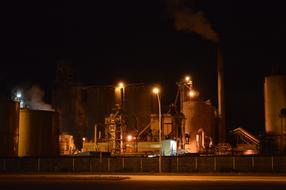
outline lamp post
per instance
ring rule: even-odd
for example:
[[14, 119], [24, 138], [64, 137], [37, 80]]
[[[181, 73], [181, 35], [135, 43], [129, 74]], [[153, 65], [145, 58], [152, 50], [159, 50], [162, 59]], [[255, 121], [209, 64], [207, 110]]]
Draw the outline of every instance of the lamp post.
[[161, 107], [160, 96], [159, 92], [160, 94], [160, 89], [158, 87], [154, 87], [156, 88], [153, 88], [153, 92], [157, 97], [158, 102], [158, 106], [159, 110], [158, 111], [159, 119], [158, 123], [159, 137], [159, 148], [160, 146], [159, 155], [159, 173], [161, 173]]
[[125, 86], [123, 82], [119, 82], [118, 87], [120, 91], [120, 99], [121, 103], [120, 101], [121, 107], [122, 109], [124, 102], [125, 90]]

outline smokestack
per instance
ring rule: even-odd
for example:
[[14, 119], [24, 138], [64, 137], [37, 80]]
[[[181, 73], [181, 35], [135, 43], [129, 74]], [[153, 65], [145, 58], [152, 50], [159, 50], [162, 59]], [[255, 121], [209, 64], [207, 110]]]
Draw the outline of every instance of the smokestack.
[[217, 45], [217, 64], [218, 86], [218, 106], [219, 128], [219, 142], [225, 142], [225, 115], [224, 94], [224, 85], [223, 60], [222, 51], [218, 44], [219, 44], [219, 37], [218, 33], [214, 31], [209, 21], [205, 16], [203, 12], [199, 11], [195, 11], [185, 6], [185, 0], [168, 0], [167, 3], [167, 8], [174, 18], [175, 22], [175, 26], [178, 31], [193, 32], [212, 42]]
[[225, 142], [225, 120], [225, 112], [224, 93], [224, 75], [223, 64], [223, 60], [222, 51], [220, 47], [218, 45], [217, 50], [217, 65], [218, 83], [218, 108], [219, 126], [219, 142]]

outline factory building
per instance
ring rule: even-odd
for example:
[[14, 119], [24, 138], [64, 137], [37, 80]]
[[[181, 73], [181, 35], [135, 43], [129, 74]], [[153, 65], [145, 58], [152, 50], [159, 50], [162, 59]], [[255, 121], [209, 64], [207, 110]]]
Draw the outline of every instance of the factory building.
[[[53, 95], [53, 106], [56, 111], [49, 111], [21, 109], [18, 102], [10, 101], [0, 101], [0, 127], [1, 143], [0, 156], [54, 156], [76, 154], [76, 148], [84, 152], [92, 151], [101, 152], [107, 152], [113, 155], [158, 154], [169, 156], [187, 153], [214, 153], [223, 154], [231, 148], [228, 144], [219, 143], [219, 129], [217, 112], [210, 101], [203, 101], [199, 98], [199, 94], [192, 86], [191, 79], [178, 82], [178, 92], [174, 103], [169, 106], [169, 110], [158, 110], [160, 101], [158, 96], [152, 94], [152, 86], [140, 84], [134, 84], [114, 86], [94, 86], [72, 85], [61, 88], [56, 88]], [[281, 153], [285, 151], [286, 141], [286, 75], [266, 76], [264, 85], [265, 101], [265, 133], [274, 140], [276, 146]], [[260, 150], [260, 140], [242, 128], [233, 129], [237, 145], [233, 150], [238, 154], [258, 154]], [[82, 147], [78, 146], [80, 142]]]
[[[158, 104], [156, 96], [152, 93], [152, 86], [146, 86], [142, 84], [130, 84], [120, 88], [120, 85], [115, 87], [109, 86], [82, 86], [79, 92], [82, 102], [80, 103], [86, 116], [88, 127], [92, 131], [94, 135], [86, 139], [83, 143], [82, 151], [95, 151], [102, 150], [116, 154], [120, 154], [146, 152], [159, 152], [159, 127]], [[197, 91], [194, 97], [189, 96], [190, 88], [179, 88], [180, 94], [185, 96], [180, 98], [181, 104], [178, 109], [174, 105], [165, 113], [161, 113], [161, 141], [165, 140], [166, 144], [174, 146], [171, 140], [175, 141], [176, 147], [174, 150], [181, 153], [194, 153], [203, 152], [214, 147], [212, 147], [217, 140], [216, 127], [217, 127], [215, 110], [209, 101], [205, 102], [201, 101], [198, 97]], [[56, 110], [69, 110], [65, 108], [66, 103], [61, 103], [61, 106], [55, 105]], [[65, 113], [60, 113], [61, 119], [59, 120], [64, 120]], [[69, 111], [70, 117], [75, 117], [73, 112]], [[130, 134], [133, 140], [127, 139]], [[59, 102], [61, 96], [57, 95]], [[66, 129], [65, 125], [60, 128]], [[77, 85], [76, 89], [80, 89]]]

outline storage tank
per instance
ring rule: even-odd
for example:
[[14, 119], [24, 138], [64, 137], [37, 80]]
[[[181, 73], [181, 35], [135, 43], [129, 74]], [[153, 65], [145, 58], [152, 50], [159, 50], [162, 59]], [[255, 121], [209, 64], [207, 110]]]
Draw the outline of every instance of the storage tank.
[[216, 124], [215, 113], [213, 107], [209, 104], [199, 100], [191, 100], [189, 101], [185, 101], [183, 104], [183, 115], [184, 113], [186, 119], [185, 124], [185, 135], [187, 136], [185, 148], [187, 152], [196, 153], [200, 151], [200, 147], [198, 138], [197, 138], [201, 130], [202, 132], [203, 130], [203, 138], [205, 142], [203, 142], [203, 146], [208, 143], [212, 142], [216, 140]]
[[[271, 75], [273, 76], [269, 76], [265, 77], [264, 86], [264, 93], [265, 115], [265, 128], [267, 135], [275, 136], [277, 145], [286, 144], [282, 142], [280, 142], [282, 132], [282, 119], [280, 115], [281, 110], [286, 107], [286, 75]], [[284, 135], [286, 129], [283, 129], [284, 131]], [[283, 147], [279, 147], [282, 148], [281, 150], [285, 148]]]
[[24, 109], [20, 109], [19, 132], [19, 145], [18, 156], [22, 157], [29, 156], [42, 156], [51, 157], [58, 156], [59, 149], [58, 148], [59, 141], [58, 136], [59, 138], [58, 127], [58, 116], [57, 112], [49, 111], [34, 110]]
[[0, 100], [0, 156], [6, 157], [17, 156], [18, 150], [18, 143], [19, 117], [19, 111], [20, 107], [18, 102], [2, 100]]

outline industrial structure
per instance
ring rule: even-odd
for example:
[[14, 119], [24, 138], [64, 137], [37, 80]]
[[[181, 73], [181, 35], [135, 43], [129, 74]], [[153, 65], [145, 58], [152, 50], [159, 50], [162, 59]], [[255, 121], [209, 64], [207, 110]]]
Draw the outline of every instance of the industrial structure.
[[217, 129], [217, 122], [216, 113], [214, 108], [209, 101], [205, 102], [200, 100], [198, 91], [195, 90], [192, 85], [192, 79], [187, 77], [177, 83], [178, 87], [177, 97], [166, 113], [158, 113], [154, 107], [158, 107], [155, 96], [151, 94], [151, 87], [146, 87], [143, 85], [130, 85], [124, 86], [122, 83], [114, 88], [114, 101], [109, 101], [114, 103], [114, 108], [105, 119], [104, 127], [99, 127], [101, 123], [94, 123], [97, 127], [95, 130], [95, 135], [93, 141], [83, 141], [83, 151], [98, 151], [98, 150], [110, 152], [115, 155], [138, 154], [155, 154], [172, 155], [188, 153], [197, 153], [210, 152], [218, 138]]
[[19, 132], [19, 141], [18, 156], [22, 157], [27, 156], [57, 156], [59, 151], [58, 142], [58, 122], [57, 113], [50, 111], [32, 110], [26, 109], [20, 109]]
[[0, 100], [0, 157], [2, 156], [6, 156], [13, 157], [18, 155], [18, 149], [19, 121], [19, 112], [20, 106], [18, 102], [10, 101]]
[[[238, 128], [232, 130], [235, 142], [233, 146], [219, 140], [224, 134], [220, 128], [218, 111], [209, 100], [203, 101], [199, 96], [199, 92], [194, 88], [191, 77], [187, 77], [177, 82], [177, 94], [174, 102], [166, 109], [161, 109], [160, 92], [158, 88], [152, 95], [152, 85], [134, 84], [128, 84], [120, 83], [116, 86], [98, 86], [68, 85], [54, 90], [53, 103], [54, 111], [31, 110], [26, 108], [20, 109], [20, 96], [14, 101], [0, 101], [0, 127], [1, 143], [0, 156], [17, 156], [24, 157], [28, 156], [51, 157], [62, 155], [73, 155], [79, 152], [105, 152], [115, 156], [132, 156], [136, 155], [161, 156], [171, 156], [191, 153], [198, 154], [218, 155], [233, 154], [260, 154], [262, 146], [259, 139], [244, 129]], [[265, 130], [268, 137], [274, 139], [274, 143], [281, 154], [285, 151], [286, 141], [286, 76], [280, 75], [266, 76], [264, 85], [265, 101]]]
[[265, 128], [266, 134], [274, 140], [274, 143], [276, 147], [277, 147], [279, 152], [285, 152], [286, 144], [286, 137], [285, 139], [286, 131], [285, 115], [286, 101], [286, 76], [284, 75], [273, 75], [265, 77], [264, 86], [264, 94], [265, 116]]
[[62, 155], [71, 155], [76, 153], [76, 148], [74, 142], [73, 136], [69, 134], [65, 133], [61, 133], [63, 134], [60, 134], [59, 139], [59, 154]]
[[38, 157], [42, 156], [49, 157], [54, 157], [59, 155], [58, 139], [59, 135], [58, 130], [58, 117], [56, 112], [52, 111], [47, 111], [24, 109], [20, 109], [20, 102], [14, 101], [1, 100], [0, 103], [0, 147], [0, 156], [5, 157], [28, 157]]

